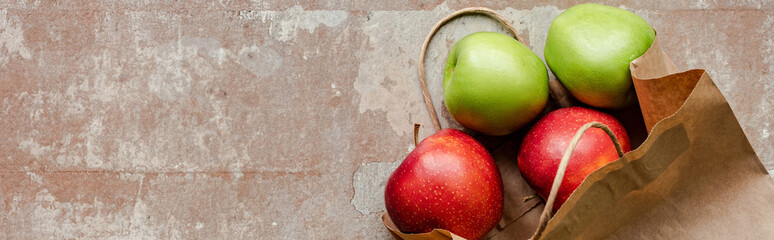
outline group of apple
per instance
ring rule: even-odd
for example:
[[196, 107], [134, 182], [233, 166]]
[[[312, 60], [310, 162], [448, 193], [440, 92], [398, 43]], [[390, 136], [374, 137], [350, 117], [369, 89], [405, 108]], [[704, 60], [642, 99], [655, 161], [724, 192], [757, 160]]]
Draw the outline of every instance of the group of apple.
[[[631, 147], [626, 130], [618, 120], [599, 110], [623, 108], [632, 104], [635, 98], [628, 64], [647, 50], [655, 39], [655, 32], [647, 22], [635, 14], [619, 8], [595, 4], [580, 4], [568, 9], [554, 19], [549, 28], [544, 53], [549, 68], [571, 95], [592, 108], [578, 107], [559, 108], [541, 117], [529, 130], [522, 142], [517, 158], [519, 170], [529, 185], [543, 198], [548, 197], [561, 158], [576, 131], [587, 122], [597, 121], [609, 126], [618, 139], [624, 151], [629, 151]], [[479, 239], [487, 234], [501, 219], [503, 208], [503, 184], [498, 168], [489, 152], [474, 138], [456, 129], [444, 129], [424, 139], [391, 175], [387, 183], [385, 193], [386, 210], [398, 229], [405, 233], [425, 233], [437, 228], [444, 229], [467, 239]], [[547, 104], [549, 93], [548, 73], [542, 60], [525, 45], [506, 35], [489, 32], [472, 33], [456, 42], [450, 51], [444, 71], [443, 92], [446, 107], [455, 120], [467, 128], [488, 135], [506, 135], [532, 123], [541, 113]], [[590, 129], [581, 138], [572, 155], [553, 210], [557, 210], [588, 175], [600, 167], [619, 158], [614, 146], [606, 133], [599, 129]]]

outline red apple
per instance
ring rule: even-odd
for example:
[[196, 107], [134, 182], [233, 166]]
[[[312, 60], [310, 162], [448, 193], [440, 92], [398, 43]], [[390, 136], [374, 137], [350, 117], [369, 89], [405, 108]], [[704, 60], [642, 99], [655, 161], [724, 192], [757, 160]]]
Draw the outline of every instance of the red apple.
[[[595, 121], [601, 122], [611, 129], [619, 141], [624, 152], [630, 151], [631, 147], [628, 135], [621, 123], [611, 115], [598, 111], [580, 107], [568, 107], [553, 111], [543, 117], [529, 130], [522, 143], [518, 156], [518, 164], [520, 171], [527, 182], [544, 199], [548, 198], [561, 159], [571, 140], [576, 133], [584, 124]], [[552, 210], [557, 211], [587, 176], [600, 167], [619, 158], [614, 145], [609, 136], [601, 129], [591, 128], [582, 135], [571, 156], [560, 188]]]
[[406, 233], [422, 233], [429, 232], [436, 228], [444, 229], [467, 239], [480, 239], [498, 223], [501, 218], [503, 207], [503, 185], [499, 171], [490, 153], [476, 140], [463, 132], [453, 129], [444, 129], [426, 138], [412, 151], [392, 174], [387, 183], [385, 193], [386, 210], [399, 230]]

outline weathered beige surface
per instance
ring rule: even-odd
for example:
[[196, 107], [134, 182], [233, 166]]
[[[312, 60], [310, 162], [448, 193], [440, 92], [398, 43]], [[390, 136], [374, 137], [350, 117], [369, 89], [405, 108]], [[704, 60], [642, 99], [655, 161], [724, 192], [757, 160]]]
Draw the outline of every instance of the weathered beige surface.
[[[66, 2], [32, 1], [0, 2], [0, 137], [0, 235], [12, 239], [116, 237], [126, 239], [178, 238], [315, 239], [389, 239], [378, 217], [383, 209], [382, 188], [389, 174], [412, 148], [413, 122], [423, 123], [421, 137], [433, 131], [417, 83], [416, 60], [421, 42], [434, 22], [454, 10], [469, 6], [487, 6], [508, 17], [540, 57], [550, 20], [572, 4], [560, 1], [530, 2], [427, 1], [403, 3], [396, 1], [345, 1], [253, 2], [228, 0], [215, 2], [137, 1]], [[624, 1], [607, 3], [636, 11], [658, 30], [665, 50], [680, 69], [706, 68], [729, 101], [756, 152], [770, 171], [774, 170], [774, 40], [774, 1], [719, 2]], [[481, 30], [502, 31], [492, 20], [468, 15], [443, 28], [431, 44], [427, 61], [430, 90], [441, 112], [440, 74], [448, 47], [466, 34]], [[457, 126], [442, 112], [444, 126]]]

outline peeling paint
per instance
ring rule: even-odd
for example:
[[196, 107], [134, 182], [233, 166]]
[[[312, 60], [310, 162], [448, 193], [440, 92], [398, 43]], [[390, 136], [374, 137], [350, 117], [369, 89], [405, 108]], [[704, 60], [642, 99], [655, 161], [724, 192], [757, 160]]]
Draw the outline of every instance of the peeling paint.
[[24, 43], [24, 33], [22, 30], [22, 24], [20, 20], [17, 16], [9, 16], [6, 9], [0, 9], [0, 65], [5, 65], [9, 62], [11, 58], [17, 55], [22, 57], [22, 59], [30, 59], [33, 55]]
[[240, 11], [239, 18], [250, 20], [259, 20], [263, 23], [270, 23], [269, 31], [271, 36], [275, 39], [281, 42], [286, 42], [295, 38], [300, 28], [306, 30], [310, 33], [314, 33], [315, 29], [321, 24], [331, 27], [337, 26], [346, 19], [349, 15], [346, 11], [334, 10], [321, 10], [305, 11], [300, 5], [296, 5], [283, 11], [254, 11], [248, 10], [244, 11]]
[[161, 237], [160, 232], [158, 228], [153, 228], [148, 221], [151, 215], [150, 210], [148, 206], [144, 201], [140, 199], [136, 199], [135, 203], [132, 208], [130, 213], [124, 215], [129, 216], [129, 227], [127, 228], [130, 232], [129, 236], [125, 239], [157, 239]]
[[21, 141], [20, 141], [18, 145], [18, 149], [22, 150], [28, 153], [34, 157], [39, 158], [53, 149], [51, 146], [41, 146], [38, 142], [33, 139], [26, 139]]
[[235, 182], [239, 180], [240, 178], [244, 176], [244, 174], [242, 171], [244, 164], [240, 163], [232, 163], [229, 168], [232, 176], [232, 178]]
[[[119, 212], [105, 211], [102, 210], [116, 207], [103, 202], [98, 199], [94, 199], [84, 202], [60, 202], [46, 189], [41, 189], [35, 196], [32, 202], [12, 204], [14, 214], [28, 214], [28, 219], [31, 231], [17, 237], [34, 239], [45, 238], [71, 239], [83, 237], [84, 233], [89, 232], [91, 236], [96, 236], [100, 234], [114, 233], [126, 228], [128, 223], [124, 217]], [[120, 208], [114, 208], [120, 211]]]
[[[423, 38], [422, 34], [428, 30], [433, 22], [451, 11], [445, 2], [431, 11], [374, 11], [369, 14], [369, 20], [363, 23], [363, 31], [368, 37], [368, 47], [358, 52], [360, 61], [357, 78], [354, 83], [354, 89], [360, 94], [358, 108], [361, 114], [368, 110], [385, 112], [386, 119], [397, 135], [409, 134], [412, 130], [408, 127], [415, 122], [429, 123], [429, 116], [422, 102], [416, 72], [416, 61]], [[429, 85], [434, 86], [439, 83], [437, 78], [428, 78]], [[433, 98], [438, 106], [439, 98]], [[385, 86], [384, 82], [394, 82]], [[415, 119], [411, 116], [420, 116]]]
[[168, 101], [173, 101], [185, 99], [190, 95], [192, 82], [192, 75], [196, 74], [196, 68], [190, 68], [183, 66], [191, 61], [195, 57], [200, 56], [208, 58], [221, 64], [229, 54], [227, 50], [223, 49], [217, 40], [212, 39], [189, 37], [181, 37], [178, 41], [161, 46], [155, 52], [156, 71], [153, 72], [148, 81], [148, 86], [151, 92], [161, 99]]
[[240, 49], [238, 55], [238, 62], [258, 78], [264, 78], [272, 76], [276, 70], [282, 66], [283, 61], [283, 57], [278, 54], [278, 53], [268, 46], [251, 46]]
[[[42, 185], [44, 180], [42, 176], [39, 175], [32, 171], [30, 171], [29, 167], [24, 166], [25, 174], [34, 182], [40, 185]], [[1, 197], [3, 195], [1, 194], [0, 194]]]
[[[81, 85], [78, 86], [80, 91], [90, 93], [88, 98], [101, 102], [109, 102], [114, 100], [121, 95], [120, 86], [116, 81], [122, 73], [123, 66], [114, 60], [108, 50], [103, 50], [100, 54], [91, 57], [92, 61], [82, 65], [83, 68], [91, 68], [85, 71], [89, 72], [89, 75], [85, 76]], [[77, 109], [79, 107], [73, 107]]]
[[355, 193], [350, 203], [362, 214], [369, 214], [384, 210], [385, 206], [384, 199], [384, 192], [386, 183], [391, 173], [399, 166], [402, 161], [397, 161], [393, 162], [385, 162], [367, 163], [360, 166], [353, 176], [353, 185]]
[[96, 118], [94, 118], [89, 126], [86, 138], [86, 155], [85, 160], [87, 167], [92, 168], [101, 168], [104, 164], [104, 159], [101, 157], [104, 156], [104, 151], [102, 145], [98, 141], [102, 141], [103, 125], [103, 120], [100, 116]]

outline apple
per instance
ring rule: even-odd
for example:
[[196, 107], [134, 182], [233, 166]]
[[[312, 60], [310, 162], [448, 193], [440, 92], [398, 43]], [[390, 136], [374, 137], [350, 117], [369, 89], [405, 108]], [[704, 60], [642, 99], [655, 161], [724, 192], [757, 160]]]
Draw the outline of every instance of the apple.
[[508, 36], [492, 32], [479, 32], [468, 35], [456, 42], [450, 51], [444, 72], [443, 91], [445, 104], [449, 112], [457, 122], [470, 129], [489, 135], [505, 135], [513, 132], [524, 126], [539, 115], [547, 102], [549, 91], [547, 70], [542, 60], [523, 44]]
[[626, 107], [635, 101], [635, 97], [629, 67], [630, 62], [645, 53], [655, 39], [655, 31], [646, 21], [632, 12], [614, 7], [597, 4], [579, 4], [568, 9], [555, 18], [549, 27], [544, 52], [546, 62], [553, 73], [575, 98], [584, 103], [595, 107], [616, 109]]
[[385, 194], [386, 210], [398, 229], [405, 233], [422, 233], [429, 232], [436, 228], [444, 229], [467, 239], [479, 239], [489, 232], [501, 219], [503, 208], [503, 185], [499, 171], [490, 153], [475, 139], [457, 129], [444, 129], [426, 138], [413, 150], [390, 176], [386, 185]]
[[[609, 127], [619, 141], [624, 152], [630, 151], [631, 146], [628, 134], [620, 122], [611, 115], [595, 110], [579, 107], [569, 107], [555, 110], [542, 117], [528, 132], [521, 145], [518, 155], [518, 164], [520, 172], [530, 186], [544, 199], [548, 198], [559, 165], [562, 157], [574, 135], [584, 124], [595, 121], [601, 122]], [[553, 210], [557, 211], [587, 176], [600, 167], [619, 158], [614, 145], [609, 136], [601, 129], [591, 128], [582, 135], [572, 154], [566, 169], [565, 175], [557, 195]]]

